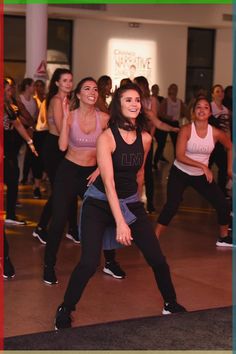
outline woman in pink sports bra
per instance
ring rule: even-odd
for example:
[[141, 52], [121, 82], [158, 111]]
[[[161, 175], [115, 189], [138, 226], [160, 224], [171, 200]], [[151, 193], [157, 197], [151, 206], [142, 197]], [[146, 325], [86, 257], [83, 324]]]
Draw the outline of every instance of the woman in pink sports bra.
[[[67, 151], [65, 156], [58, 168], [54, 184], [52, 221], [49, 228], [48, 239], [45, 251], [44, 266], [44, 274], [43, 278], [44, 282], [52, 285], [58, 283], [54, 269], [56, 262], [56, 257], [67, 219], [70, 205], [74, 198], [78, 196], [82, 199], [86, 190], [88, 185], [94, 182], [99, 173], [97, 166], [96, 149], [96, 142], [98, 137], [107, 126], [109, 115], [96, 109], [95, 104], [98, 97], [97, 83], [93, 78], [88, 77], [81, 80], [74, 91], [70, 106], [66, 97], [63, 102], [64, 115], [62, 121], [61, 129], [59, 139], [59, 147], [61, 151]], [[112, 249], [110, 252], [114, 253]]]

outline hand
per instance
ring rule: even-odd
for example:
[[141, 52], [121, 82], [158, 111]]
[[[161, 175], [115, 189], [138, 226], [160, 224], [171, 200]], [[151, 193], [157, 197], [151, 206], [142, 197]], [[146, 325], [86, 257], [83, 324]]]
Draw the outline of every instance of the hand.
[[176, 127], [172, 127], [171, 130], [173, 132], [178, 133], [180, 129], [181, 128]]
[[131, 231], [128, 225], [124, 222], [123, 222], [118, 225], [117, 224], [116, 231], [116, 240], [120, 243], [126, 246], [130, 246], [133, 239], [131, 235]]
[[88, 182], [87, 185], [88, 186], [94, 182], [100, 173], [99, 169], [97, 168], [94, 172], [87, 177]]
[[30, 144], [28, 145], [31, 150], [32, 153], [37, 157], [38, 157], [38, 153], [35, 148], [34, 145], [35, 144]]
[[212, 183], [213, 179], [213, 174], [211, 170], [206, 166], [205, 166], [202, 168], [208, 182], [211, 183]]
[[63, 100], [63, 105], [62, 103], [63, 109], [63, 118], [66, 119], [69, 117], [69, 112], [70, 114], [69, 107], [69, 102], [67, 97], [66, 96]]

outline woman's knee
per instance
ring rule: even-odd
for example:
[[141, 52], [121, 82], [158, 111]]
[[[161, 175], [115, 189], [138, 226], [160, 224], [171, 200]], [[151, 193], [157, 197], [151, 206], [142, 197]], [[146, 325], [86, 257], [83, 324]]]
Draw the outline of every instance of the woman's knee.
[[89, 278], [93, 276], [96, 272], [98, 266], [97, 262], [89, 261], [84, 261], [82, 259], [79, 265], [80, 271], [81, 271], [89, 277]]

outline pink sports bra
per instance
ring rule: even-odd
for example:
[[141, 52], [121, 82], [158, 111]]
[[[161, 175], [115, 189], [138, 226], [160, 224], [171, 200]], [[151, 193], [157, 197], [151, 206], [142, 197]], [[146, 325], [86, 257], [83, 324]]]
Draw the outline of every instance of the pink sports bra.
[[72, 112], [72, 121], [69, 134], [69, 146], [77, 150], [87, 150], [96, 149], [96, 142], [99, 135], [101, 134], [102, 130], [99, 114], [99, 113], [96, 109], [96, 129], [92, 132], [88, 134], [85, 133], [81, 131], [79, 123], [78, 114], [79, 116], [78, 109], [77, 109]]

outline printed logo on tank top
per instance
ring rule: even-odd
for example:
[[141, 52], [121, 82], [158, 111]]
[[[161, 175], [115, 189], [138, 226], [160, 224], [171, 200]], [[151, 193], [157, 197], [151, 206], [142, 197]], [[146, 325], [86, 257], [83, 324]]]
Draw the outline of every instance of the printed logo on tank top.
[[141, 166], [143, 161], [143, 154], [141, 153], [122, 153], [121, 156], [121, 166]]
[[204, 145], [201, 143], [199, 144], [195, 142], [191, 144], [191, 149], [189, 146], [187, 150], [191, 152], [191, 153], [195, 153], [210, 154], [212, 151], [212, 147], [208, 144]]

